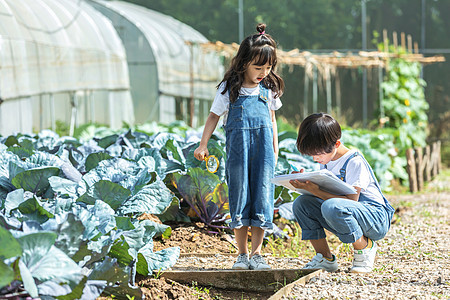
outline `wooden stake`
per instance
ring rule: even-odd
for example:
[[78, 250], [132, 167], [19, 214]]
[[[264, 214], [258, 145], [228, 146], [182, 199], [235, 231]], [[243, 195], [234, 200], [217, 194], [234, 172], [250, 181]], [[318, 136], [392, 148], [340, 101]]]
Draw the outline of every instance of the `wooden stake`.
[[394, 48], [394, 52], [397, 52], [398, 50], [398, 39], [397, 34], [394, 30], [393, 35], [393, 40]]
[[340, 69], [336, 68], [335, 81], [336, 99], [336, 105], [337, 115], [340, 120], [341, 114], [341, 94], [340, 77], [338, 71]]
[[414, 42], [414, 51], [417, 55], [419, 52], [418, 43], [416, 42]]
[[441, 141], [438, 141], [434, 144], [436, 144], [436, 149], [437, 155], [436, 153], [437, 165], [437, 174], [439, 174], [442, 170], [441, 153]]
[[442, 170], [442, 166], [441, 153], [441, 141], [436, 142], [438, 143], [438, 158], [439, 174]]
[[403, 32], [401, 32], [401, 48], [402, 46], [403, 50], [407, 50], [406, 49], [405, 33]]
[[407, 170], [409, 177], [410, 192], [415, 193], [413, 192], [417, 192], [417, 183], [416, 166], [414, 158], [414, 149], [410, 148], [406, 150], [407, 166]]
[[436, 143], [433, 143], [431, 146], [431, 167], [430, 165], [431, 171], [431, 176], [434, 177], [436, 176], [438, 172], [437, 173], [436, 156]]
[[412, 47], [412, 39], [411, 35], [407, 35], [408, 49], [408, 51], [409, 53], [413, 53], [412, 50], [413, 52]]
[[438, 175], [440, 173], [441, 169], [441, 155], [440, 151], [441, 143], [439, 140], [431, 145], [431, 158], [432, 164], [430, 168], [431, 168], [431, 176], [434, 177]]
[[423, 157], [422, 152], [423, 154], [422, 147], [416, 147], [415, 150], [415, 160], [417, 180], [417, 187], [418, 191], [419, 191], [423, 190], [424, 186], [423, 169]]
[[431, 156], [431, 149], [430, 145], [427, 145], [425, 148], [425, 153], [424, 157], [426, 157], [427, 162], [425, 167], [425, 171], [424, 178], [426, 182], [430, 181], [431, 179], [431, 163], [432, 165]]
[[388, 46], [388, 42], [387, 31], [385, 28], [383, 31], [383, 36], [384, 48], [384, 52], [389, 52]]

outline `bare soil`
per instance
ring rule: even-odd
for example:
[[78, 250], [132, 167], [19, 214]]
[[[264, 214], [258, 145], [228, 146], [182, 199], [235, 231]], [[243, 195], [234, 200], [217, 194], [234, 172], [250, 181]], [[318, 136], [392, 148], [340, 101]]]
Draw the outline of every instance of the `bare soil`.
[[162, 300], [177, 299], [194, 300], [203, 299], [207, 300], [212, 299], [208, 294], [199, 289], [195, 290], [195, 286], [193, 287], [186, 286], [171, 280], [163, 278], [142, 278], [139, 282], [144, 295], [145, 295], [145, 299], [160, 299]]
[[226, 231], [217, 232], [217, 230], [210, 229], [203, 223], [198, 222], [194, 223], [174, 224], [169, 224], [172, 229], [172, 233], [169, 239], [165, 240], [165, 239], [158, 238], [154, 240], [154, 252], [169, 247], [180, 247], [180, 254], [195, 253], [207, 254], [226, 253], [236, 253], [236, 249], [234, 243], [231, 239], [231, 237]]

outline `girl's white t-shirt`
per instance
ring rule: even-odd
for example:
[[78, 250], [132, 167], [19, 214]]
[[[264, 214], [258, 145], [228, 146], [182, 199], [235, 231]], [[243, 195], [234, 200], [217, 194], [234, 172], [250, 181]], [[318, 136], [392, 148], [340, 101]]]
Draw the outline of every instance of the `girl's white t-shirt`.
[[[223, 120], [223, 124], [226, 124], [229, 107], [230, 100], [229, 99], [229, 91], [226, 91], [226, 93], [222, 94], [226, 84], [226, 82], [222, 82], [217, 90], [213, 103], [211, 107], [210, 112], [211, 112], [219, 116], [224, 116]], [[274, 98], [274, 92], [269, 89], [268, 98], [268, 102], [270, 110], [277, 110], [283, 105], [279, 97]], [[251, 88], [247, 88], [241, 87], [239, 94], [242, 96], [248, 96], [259, 95], [260, 91], [260, 85], [255, 86], [257, 87]]]
[[[382, 195], [378, 188], [377, 188], [375, 180], [374, 180], [368, 167], [360, 153], [358, 155], [350, 160], [347, 165], [346, 169], [345, 182], [353, 186], [361, 188], [361, 194], [371, 199], [384, 205], [384, 200]], [[330, 161], [327, 165], [327, 169], [336, 175], [340, 175], [340, 171], [344, 164], [347, 159], [357, 151], [355, 150], [350, 150], [341, 157], [334, 161]], [[321, 165], [320, 168], [325, 169], [324, 165]]]

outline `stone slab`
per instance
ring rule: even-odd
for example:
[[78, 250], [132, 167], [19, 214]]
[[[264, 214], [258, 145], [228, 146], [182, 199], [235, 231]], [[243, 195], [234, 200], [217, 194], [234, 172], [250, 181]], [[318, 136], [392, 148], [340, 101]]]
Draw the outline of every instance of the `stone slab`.
[[305, 277], [304, 281], [309, 280], [311, 274], [317, 271], [317, 269], [282, 269], [260, 270], [227, 270], [222, 270], [173, 270], [163, 272], [160, 276], [180, 283], [191, 284], [194, 280], [198, 285], [205, 286], [210, 286], [223, 289], [228, 289], [252, 292], [269, 292], [278, 291], [293, 282]]

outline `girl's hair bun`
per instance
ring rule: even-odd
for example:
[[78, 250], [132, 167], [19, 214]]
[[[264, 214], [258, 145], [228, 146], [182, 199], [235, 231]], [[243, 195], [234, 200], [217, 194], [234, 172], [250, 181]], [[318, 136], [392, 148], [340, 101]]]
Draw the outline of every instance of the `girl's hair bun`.
[[262, 23], [261, 23], [257, 25], [256, 29], [260, 34], [264, 33], [266, 28], [266, 24]]

